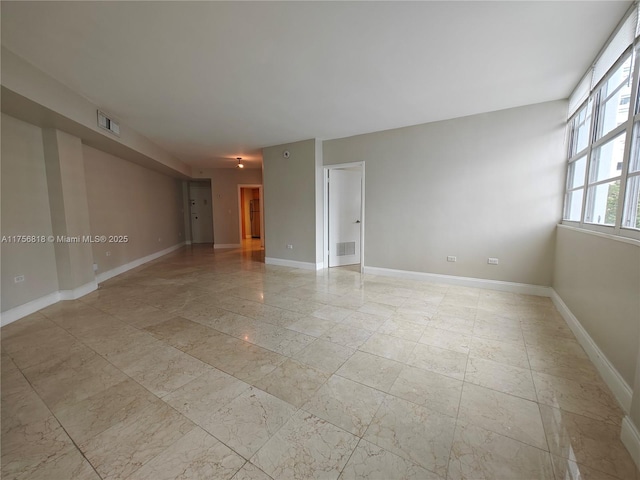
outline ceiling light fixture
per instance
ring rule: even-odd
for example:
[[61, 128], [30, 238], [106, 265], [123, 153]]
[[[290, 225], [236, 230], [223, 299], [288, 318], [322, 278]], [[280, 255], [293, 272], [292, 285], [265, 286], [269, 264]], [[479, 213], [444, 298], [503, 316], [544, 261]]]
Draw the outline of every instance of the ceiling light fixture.
[[240, 169], [244, 168], [244, 164], [242, 162], [241, 164], [242, 157], [237, 157], [238, 163], [237, 167], [235, 168], [242, 168]]

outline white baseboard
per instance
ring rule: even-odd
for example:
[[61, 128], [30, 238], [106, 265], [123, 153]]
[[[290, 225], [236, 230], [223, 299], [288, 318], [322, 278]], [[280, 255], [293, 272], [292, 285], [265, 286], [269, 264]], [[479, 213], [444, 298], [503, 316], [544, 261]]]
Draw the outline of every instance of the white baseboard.
[[323, 263], [319, 263], [303, 262], [285, 259], [276, 258], [270, 257], [265, 257], [265, 264], [295, 268], [309, 270], [319, 270], [323, 268]]
[[0, 313], [0, 325], [4, 326], [23, 318], [62, 300], [75, 300], [97, 289], [98, 286], [96, 281], [92, 281], [82, 286], [72, 290], [66, 290], [54, 292], [4, 312]]
[[521, 294], [533, 295], [547, 297], [551, 296], [552, 289], [549, 287], [511, 282], [457, 276], [391, 269], [387, 268], [364, 266], [364, 274], [384, 276], [432, 282], [476, 288], [481, 288]]
[[74, 300], [90, 293], [94, 291], [98, 288], [98, 281], [93, 281], [72, 290], [62, 290], [58, 292], [59, 294], [60, 300]]
[[111, 270], [99, 273], [96, 278], [98, 283], [101, 283], [111, 278], [151, 261], [168, 254], [182, 247], [186, 243], [182, 242], [180, 243], [155, 253], [140, 258], [128, 263], [115, 268]]
[[580, 344], [583, 348], [609, 388], [610, 388], [621, 407], [627, 414], [630, 410], [633, 392], [631, 388], [607, 358], [567, 306], [555, 290], [551, 289], [552, 291], [551, 299], [559, 312], [562, 316]]
[[622, 421], [621, 438], [622, 442], [629, 452], [637, 467], [640, 468], [640, 433], [635, 426], [629, 416], [625, 416]]
[[0, 323], [2, 327], [44, 308], [58, 302], [61, 299], [58, 291], [44, 296], [37, 299], [16, 307], [3, 312], [0, 315], [1, 318]]
[[214, 249], [221, 249], [240, 248], [241, 246], [241, 244], [237, 243], [239, 244], [214, 244]]

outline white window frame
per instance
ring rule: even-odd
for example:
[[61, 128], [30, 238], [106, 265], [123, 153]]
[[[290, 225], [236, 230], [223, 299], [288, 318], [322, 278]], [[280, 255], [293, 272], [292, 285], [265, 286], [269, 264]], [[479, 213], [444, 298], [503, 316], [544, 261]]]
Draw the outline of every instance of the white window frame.
[[[630, 158], [632, 154], [633, 127], [637, 124], [640, 129], [640, 106], [638, 96], [640, 56], [640, 41], [636, 40], [635, 45], [630, 45], [592, 89], [589, 95], [575, 111], [568, 120], [567, 154], [568, 158], [567, 162], [565, 190], [565, 200], [562, 224], [573, 226], [599, 232], [640, 240], [640, 230], [622, 226], [622, 220], [625, 209], [637, 207], [626, 205], [626, 190], [628, 177], [639, 176], [640, 172], [629, 174]], [[627, 120], [596, 140], [596, 136], [600, 120], [600, 109], [603, 103], [617, 92], [624, 84], [617, 87], [604, 99], [600, 99], [601, 89], [614, 72], [630, 57], [632, 61], [630, 70], [631, 88], [629, 107], [629, 114]], [[601, 184], [606, 184], [617, 180], [621, 181], [614, 225], [605, 225], [586, 221], [586, 217], [590, 199], [589, 188], [594, 188]], [[591, 182], [591, 174], [593, 154], [595, 150], [622, 134], [626, 135], [621, 172], [618, 176]], [[583, 108], [591, 108], [591, 121], [587, 147], [578, 152], [572, 153], [575, 131], [573, 127], [574, 121]], [[563, 218], [567, 215], [569, 193], [583, 188], [581, 216], [579, 221], [574, 221]], [[571, 164], [580, 159], [586, 155], [585, 179], [583, 184], [572, 188], [569, 184], [568, 174]]]

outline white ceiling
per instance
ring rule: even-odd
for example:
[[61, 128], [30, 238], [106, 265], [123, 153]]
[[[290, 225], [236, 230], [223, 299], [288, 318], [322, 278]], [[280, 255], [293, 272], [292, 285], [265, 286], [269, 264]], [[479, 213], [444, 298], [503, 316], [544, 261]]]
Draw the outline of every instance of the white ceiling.
[[329, 139], [423, 123], [567, 97], [631, 3], [627, 1], [509, 2], [130, 2], [1, 2], [1, 37], [3, 45], [117, 117], [187, 163], [200, 167], [235, 166], [237, 155], [254, 160], [248, 163], [259, 166], [262, 147], [311, 138]]

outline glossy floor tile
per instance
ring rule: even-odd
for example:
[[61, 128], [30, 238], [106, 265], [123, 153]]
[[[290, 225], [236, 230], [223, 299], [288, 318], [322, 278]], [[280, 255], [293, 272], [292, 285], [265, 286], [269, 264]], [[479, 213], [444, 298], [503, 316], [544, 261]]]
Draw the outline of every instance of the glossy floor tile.
[[517, 441], [473, 425], [459, 425], [456, 428], [449, 464], [448, 478], [452, 480], [473, 479], [528, 479], [555, 480], [550, 455], [547, 451]]
[[446, 475], [449, 455], [456, 422], [455, 418], [395, 397], [388, 396], [376, 414], [363, 438], [368, 441], [382, 448], [406, 459], [442, 476]]
[[310, 479], [337, 478], [349, 459], [358, 442], [357, 437], [307, 412], [300, 410], [283, 426], [250, 461], [275, 479]]
[[350, 380], [334, 375], [318, 391], [304, 406], [305, 410], [340, 427], [349, 432], [359, 436], [363, 435], [385, 397], [384, 393]]
[[518, 480], [639, 479], [636, 467], [620, 439], [622, 411], [549, 298], [359, 274], [356, 268], [338, 268], [318, 272], [265, 265], [259, 245], [249, 240], [242, 249], [229, 250], [189, 247], [113, 278], [80, 300], [60, 302], [1, 329], [1, 477], [9, 479], [230, 479], [237, 480], [324, 479], [437, 480]]

